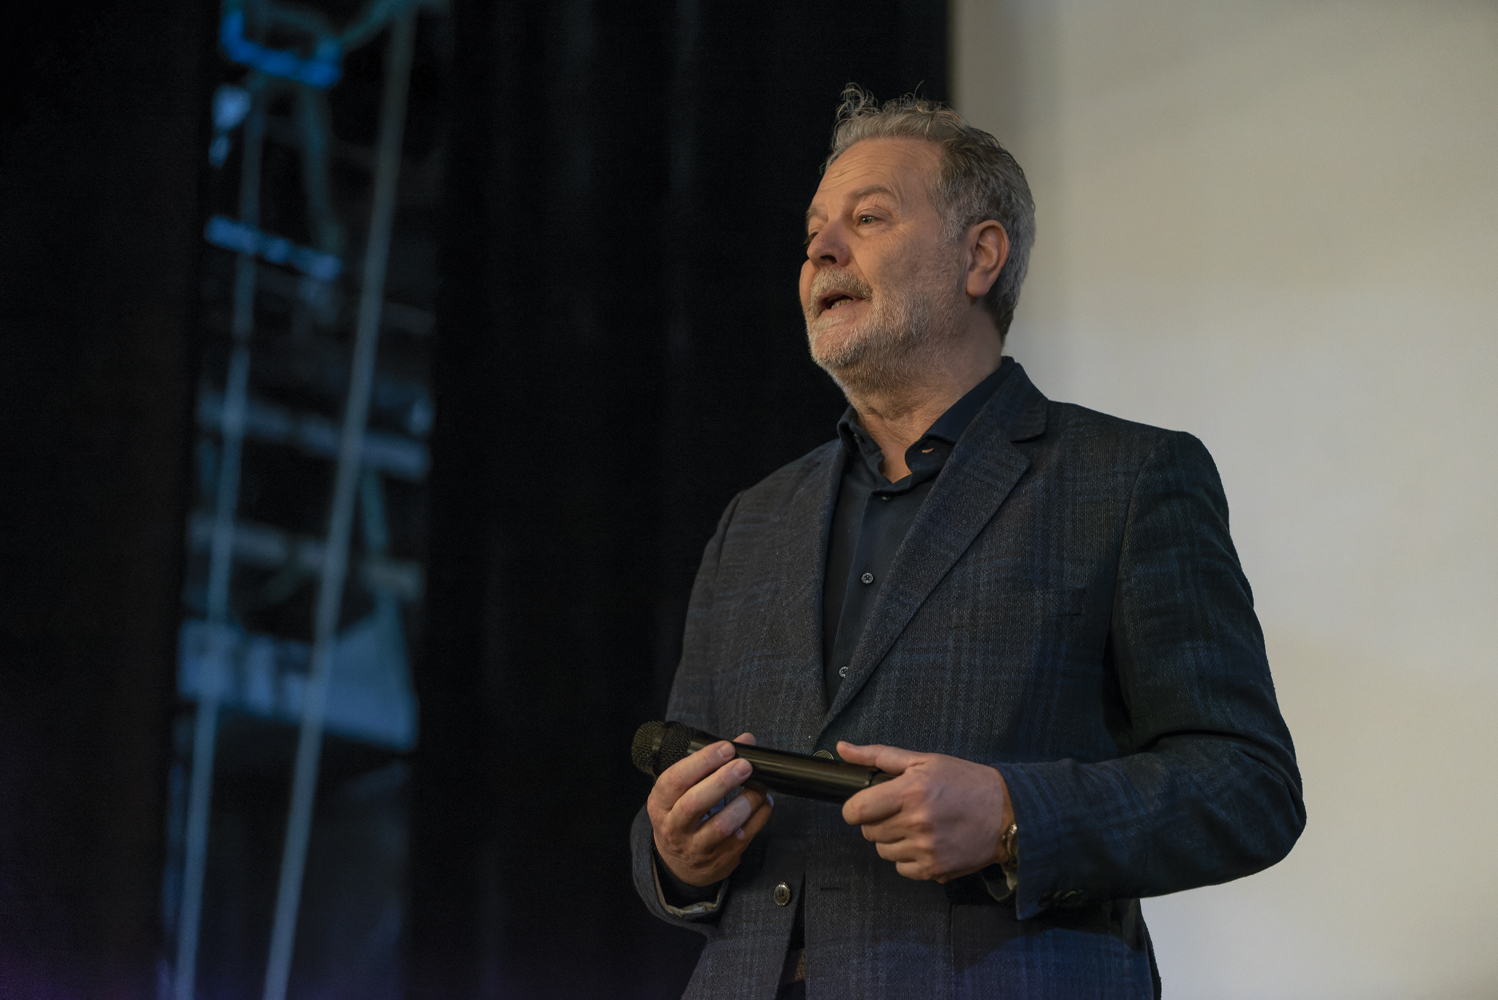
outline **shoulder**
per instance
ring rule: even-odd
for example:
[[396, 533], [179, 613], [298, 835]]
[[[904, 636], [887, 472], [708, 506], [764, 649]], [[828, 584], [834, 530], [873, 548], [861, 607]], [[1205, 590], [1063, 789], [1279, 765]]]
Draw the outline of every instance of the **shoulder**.
[[1129, 469], [1138, 470], [1154, 456], [1174, 455], [1182, 458], [1193, 453], [1210, 466], [1210, 459], [1200, 441], [1189, 434], [1128, 420], [1080, 405], [1052, 400], [1037, 388], [1018, 362], [976, 419], [968, 435], [982, 442], [979, 447], [992, 447], [1005, 440], [1019, 447], [1036, 465], [1062, 463], [1073, 469], [1084, 469], [1096, 473], [1127, 474]]
[[772, 515], [788, 507], [807, 489], [816, 489], [826, 484], [835, 471], [840, 458], [841, 443], [835, 439], [818, 447], [781, 467], [745, 490], [736, 499], [736, 517], [747, 515]]
[[1097, 467], [1131, 467], [1136, 470], [1156, 464], [1204, 466], [1216, 472], [1211, 457], [1203, 443], [1190, 433], [1132, 421], [1075, 404], [1047, 401], [1046, 433], [1036, 441], [1041, 448], [1056, 450]]
[[1164, 439], [1179, 432], [1129, 420], [1075, 404], [1047, 400], [1046, 436], [1071, 447], [1124, 447], [1130, 450], [1151, 449]]
[[1068, 485], [1070, 498], [1083, 496], [1117, 505], [1133, 520], [1162, 505], [1192, 513], [1190, 517], [1228, 524], [1228, 504], [1218, 469], [1206, 446], [1191, 433], [1130, 421], [1076, 405], [1049, 402], [1047, 433], [1035, 441], [1032, 462]]
[[841, 444], [835, 440], [821, 446], [778, 469], [734, 497], [722, 513], [717, 530], [704, 555], [704, 567], [711, 563], [715, 574], [721, 570], [742, 576], [750, 563], [762, 567], [788, 557], [814, 543], [817, 531], [826, 512], [838, 468]]

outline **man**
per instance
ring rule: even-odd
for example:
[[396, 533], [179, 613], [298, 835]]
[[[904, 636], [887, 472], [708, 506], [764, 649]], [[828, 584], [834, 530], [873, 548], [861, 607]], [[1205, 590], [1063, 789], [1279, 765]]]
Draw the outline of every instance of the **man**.
[[810, 208], [800, 291], [812, 356], [840, 385], [851, 404], [834, 440], [738, 495], [722, 516], [697, 578], [667, 717], [747, 742], [874, 765], [899, 776], [836, 805], [767, 796], [744, 785], [751, 768], [720, 742], [663, 771], [633, 829], [635, 882], [652, 911], [708, 937], [688, 997], [1158, 997], [1159, 979], [1137, 899], [1237, 878], [1273, 864], [1289, 851], [1305, 821], [1291, 739], [1278, 712], [1251, 597], [1227, 531], [1227, 507], [1213, 462], [1196, 439], [1046, 400], [1002, 349], [1034, 236], [1033, 207], [1021, 169], [995, 141], [936, 103], [906, 97], [881, 107], [853, 87], [844, 96], [831, 153]]

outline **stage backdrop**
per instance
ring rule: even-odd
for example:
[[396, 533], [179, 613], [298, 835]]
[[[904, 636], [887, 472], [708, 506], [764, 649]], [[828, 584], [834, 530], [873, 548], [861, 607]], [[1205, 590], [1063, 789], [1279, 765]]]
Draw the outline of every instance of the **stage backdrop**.
[[702, 939], [649, 918], [629, 882], [627, 827], [649, 790], [626, 756], [634, 727], [663, 713], [692, 576], [721, 510], [734, 494], [833, 435], [842, 404], [833, 384], [809, 363], [796, 292], [806, 205], [816, 187], [841, 87], [856, 79], [885, 97], [916, 88], [945, 97], [946, 5], [938, 0], [729, 5], [693, 1], [604, 4], [526, 0], [493, 5], [457, 1], [444, 299], [438, 319], [428, 639], [417, 673], [423, 743], [416, 753], [411, 980], [415, 996], [663, 997], [680, 995]]
[[192, 318], [200, 231], [197, 173], [208, 140], [200, 95], [213, 31], [212, 6], [181, 0], [123, 4], [24, 5], [7, 9], [0, 33], [0, 478], [0, 997], [147, 997], [157, 991], [166, 772], [194, 378]]
[[1491, 385], [1498, 356], [1498, 8], [1473, 2], [1194, 3], [1146, 0], [1116, 3], [959, 0], [954, 7], [954, 96], [960, 109], [1010, 144], [1032, 179], [1040, 234], [1009, 349], [1051, 396], [1199, 435], [1214, 453], [1228, 492], [1234, 537], [1255, 592], [1282, 706], [1301, 755], [1309, 826], [1286, 862], [1249, 880], [1145, 902], [1168, 995], [1179, 998], [1468, 998], [1498, 993], [1498, 856], [1495, 852], [1498, 668], [1492, 631], [1498, 597], [1498, 394]]

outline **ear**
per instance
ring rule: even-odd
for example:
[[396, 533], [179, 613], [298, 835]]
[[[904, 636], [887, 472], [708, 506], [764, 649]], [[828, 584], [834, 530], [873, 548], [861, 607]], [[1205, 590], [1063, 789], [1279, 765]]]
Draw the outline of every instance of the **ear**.
[[969, 251], [969, 265], [965, 288], [967, 294], [974, 302], [986, 295], [996, 280], [1009, 255], [1010, 245], [1007, 233], [1001, 224], [994, 220], [985, 220], [971, 226], [966, 237]]

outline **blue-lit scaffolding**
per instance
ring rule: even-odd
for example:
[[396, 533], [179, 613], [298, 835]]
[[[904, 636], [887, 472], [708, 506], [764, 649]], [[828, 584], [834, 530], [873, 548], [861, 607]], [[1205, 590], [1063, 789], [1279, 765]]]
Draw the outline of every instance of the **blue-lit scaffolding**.
[[[419, 515], [433, 414], [419, 344], [432, 327], [431, 302], [390, 301], [387, 278], [396, 225], [408, 91], [416, 40], [417, 0], [373, 0], [340, 29], [313, 7], [252, 0], [227, 0], [218, 41], [224, 60], [240, 69], [213, 94], [209, 163], [226, 176], [238, 165], [234, 209], [213, 211], [203, 229], [211, 253], [233, 263], [222, 293], [209, 291], [205, 319], [224, 306], [227, 331], [205, 320], [210, 344], [198, 400], [200, 501], [186, 525], [192, 565], [179, 647], [178, 686], [191, 720], [191, 743], [176, 770], [170, 841], [176, 848], [165, 888], [166, 913], [176, 941], [168, 980], [176, 1000], [198, 996], [205, 901], [221, 724], [227, 714], [246, 723], [252, 742], [296, 727], [296, 746], [261, 992], [263, 1000], [284, 1000], [290, 980], [325, 734], [399, 756], [417, 740], [417, 711], [404, 636], [423, 592]], [[366, 186], [339, 183], [333, 166], [337, 140], [328, 90], [343, 81], [346, 54], [379, 37], [385, 40], [373, 150], [342, 143], [344, 153], [372, 175]], [[298, 182], [293, 192], [268, 184], [267, 157], [273, 147], [280, 165], [294, 161]], [[255, 507], [288, 514], [289, 525], [249, 517], [246, 484], [253, 484]], [[403, 539], [392, 530], [390, 484], [401, 486]], [[382, 329], [408, 344], [396, 357], [380, 350]], [[361, 251], [349, 252], [349, 232], [361, 232]]]

